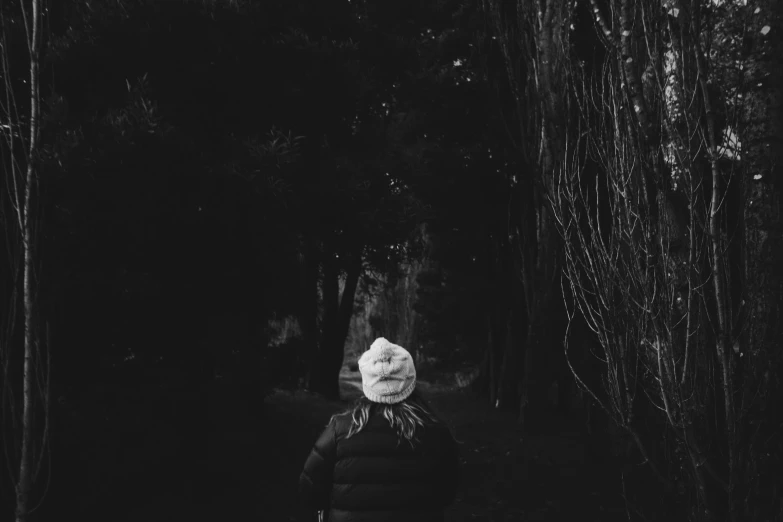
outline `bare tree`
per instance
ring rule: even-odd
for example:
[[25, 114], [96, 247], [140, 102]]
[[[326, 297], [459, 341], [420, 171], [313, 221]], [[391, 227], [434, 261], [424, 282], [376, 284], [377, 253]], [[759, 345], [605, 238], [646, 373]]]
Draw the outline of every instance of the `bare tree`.
[[[520, 366], [524, 373], [519, 383], [520, 397], [519, 422], [524, 424], [526, 409], [530, 401], [531, 384], [537, 371], [533, 367], [536, 353], [556, 344], [549, 337], [557, 303], [557, 281], [562, 261], [561, 248], [553, 220], [549, 198], [554, 187], [555, 173], [561, 158], [566, 136], [564, 115], [568, 105], [564, 90], [557, 88], [565, 83], [572, 9], [569, 1], [561, 0], [546, 0], [507, 2], [484, 0], [482, 4], [489, 26], [489, 33], [502, 58], [506, 83], [497, 87], [508, 94], [509, 104], [500, 103], [500, 117], [517, 156], [519, 169], [510, 176], [509, 184], [515, 197], [510, 204], [508, 238], [498, 238], [497, 251], [510, 250], [515, 260], [514, 277], [518, 278], [527, 329], [522, 343], [513, 341], [509, 327], [499, 373], [508, 376], [518, 373], [508, 371], [509, 359], [515, 356], [518, 348], [524, 348], [524, 358]], [[500, 378], [495, 386], [503, 388], [505, 379]]]
[[[569, 124], [576, 131], [564, 151], [553, 203], [564, 242], [566, 287], [572, 314], [580, 312], [601, 342], [605, 390], [590, 389], [572, 367], [575, 378], [631, 439], [670, 493], [676, 477], [684, 473], [695, 495], [695, 518], [713, 520], [726, 511], [732, 520], [766, 519], [773, 513], [760, 507], [768, 485], [758, 478], [768, 466], [770, 437], [763, 436], [764, 402], [781, 389], [768, 372], [780, 362], [770, 346], [780, 342], [780, 265], [770, 266], [768, 257], [781, 249], [780, 188], [770, 180], [776, 167], [773, 149], [762, 145], [780, 139], [780, 86], [758, 93], [775, 69], [766, 36], [781, 10], [769, 2], [672, 1], [590, 0], [595, 22], [608, 50], [604, 66], [589, 76], [572, 67], [572, 95], [579, 108]], [[658, 412], [659, 431], [642, 438], [640, 427], [650, 425], [636, 415], [643, 406]], [[665, 463], [653, 455], [675, 455]], [[761, 78], [748, 81], [748, 68]]]
[[[4, 324], [5, 329], [0, 350], [3, 372], [3, 398], [4, 426], [11, 425], [13, 445], [4, 436], [7, 460], [14, 463], [12, 474], [16, 487], [16, 522], [24, 522], [35, 509], [32, 500], [33, 488], [39, 478], [49, 439], [49, 359], [45, 340], [40, 339], [41, 322], [38, 307], [36, 247], [39, 235], [38, 170], [40, 151], [40, 109], [39, 64], [41, 52], [41, 9], [40, 0], [19, 3], [19, 17], [10, 15], [8, 10], [2, 10], [0, 49], [3, 94], [0, 98], [0, 122], [4, 139], [3, 160], [5, 179], [4, 225], [8, 233], [13, 282]], [[11, 25], [20, 19], [24, 28], [24, 42], [28, 51], [29, 79], [20, 85], [14, 83], [12, 47], [15, 35]], [[18, 358], [16, 328], [20, 325], [15, 311], [21, 302], [23, 334], [21, 365]]]

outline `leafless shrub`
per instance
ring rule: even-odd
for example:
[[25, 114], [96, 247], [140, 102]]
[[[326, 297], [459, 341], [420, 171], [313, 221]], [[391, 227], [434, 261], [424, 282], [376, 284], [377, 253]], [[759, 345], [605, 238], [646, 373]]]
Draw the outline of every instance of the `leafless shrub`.
[[[710, 520], [728, 507], [732, 520], [766, 516], [756, 503], [763, 495], [758, 476], [766, 458], [759, 450], [758, 426], [764, 420], [762, 402], [775, 388], [767, 373], [778, 359], [767, 351], [771, 339], [781, 340], [764, 323], [780, 312], [780, 297], [763, 299], [765, 281], [779, 281], [779, 269], [764, 264], [759, 238], [780, 227], [780, 217], [751, 204], [761, 196], [774, 209], [773, 186], [758, 186], [754, 166], [763, 162], [765, 151], [742, 151], [741, 142], [759, 130], [748, 121], [768, 118], [742, 70], [767, 67], [757, 55], [740, 55], [740, 42], [760, 36], [747, 34], [763, 2], [678, 2], [647, 3], [628, 0], [590, 3], [608, 50], [604, 66], [588, 76], [578, 66], [571, 66], [571, 93], [577, 107], [568, 126], [574, 131], [565, 148], [552, 201], [565, 248], [564, 290], [572, 315], [580, 312], [601, 343], [605, 390], [590, 389], [575, 371], [575, 378], [619, 426], [625, 429], [667, 488], [684, 473], [695, 494], [693, 517]], [[644, 440], [639, 433], [643, 420], [635, 417], [642, 400], [653, 407], [666, 429]], [[651, 457], [650, 445], [661, 447], [656, 453], [673, 455], [666, 466]]]

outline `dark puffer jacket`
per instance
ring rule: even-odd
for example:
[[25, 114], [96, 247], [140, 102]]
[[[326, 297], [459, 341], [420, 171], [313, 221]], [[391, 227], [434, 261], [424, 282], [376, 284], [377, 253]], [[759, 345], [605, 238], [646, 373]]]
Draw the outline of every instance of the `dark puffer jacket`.
[[454, 501], [460, 473], [458, 448], [446, 425], [434, 425], [415, 432], [420, 442], [413, 447], [404, 437], [399, 444], [395, 429], [376, 410], [362, 431], [350, 438], [346, 437], [352, 420], [348, 414], [337, 415], [329, 424], [316, 442], [306, 462], [299, 480], [300, 496], [307, 507], [314, 510], [327, 510], [327, 522], [378, 522], [382, 521], [439, 522], [444, 521], [444, 508]]

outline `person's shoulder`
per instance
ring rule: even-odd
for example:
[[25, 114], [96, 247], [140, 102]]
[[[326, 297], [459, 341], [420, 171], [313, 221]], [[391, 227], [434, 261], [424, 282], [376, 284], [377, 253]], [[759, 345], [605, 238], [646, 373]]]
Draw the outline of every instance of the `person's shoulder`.
[[352, 420], [351, 411], [347, 410], [333, 415], [331, 419], [330, 424], [332, 425], [336, 435], [344, 435], [349, 431]]

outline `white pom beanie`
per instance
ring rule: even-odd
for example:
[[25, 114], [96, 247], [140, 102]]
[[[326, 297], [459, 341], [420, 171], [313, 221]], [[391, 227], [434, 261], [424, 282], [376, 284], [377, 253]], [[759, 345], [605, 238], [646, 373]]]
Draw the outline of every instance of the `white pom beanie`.
[[369, 349], [361, 357], [358, 362], [359, 369], [361, 373], [364, 394], [371, 401], [379, 403], [392, 404], [398, 403], [404, 400], [413, 392], [416, 382], [416, 373], [413, 361], [409, 352], [400, 346], [391, 343], [381, 336], [373, 342]]

